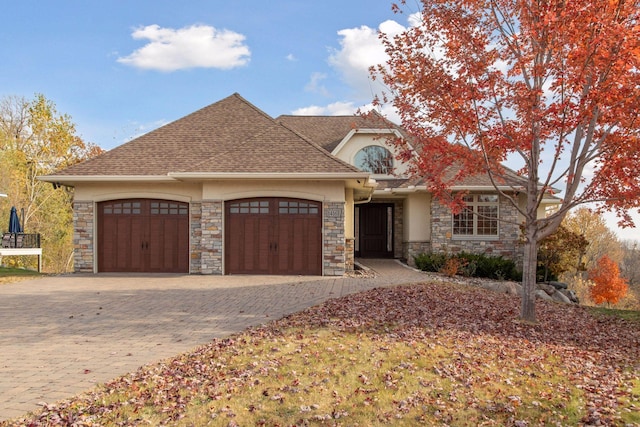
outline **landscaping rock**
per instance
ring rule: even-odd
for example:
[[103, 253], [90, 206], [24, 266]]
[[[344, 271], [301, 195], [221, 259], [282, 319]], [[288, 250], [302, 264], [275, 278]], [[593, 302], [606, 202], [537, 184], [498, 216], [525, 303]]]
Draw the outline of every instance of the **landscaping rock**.
[[519, 285], [514, 282], [504, 281], [498, 282], [487, 282], [482, 285], [485, 289], [491, 290], [500, 293], [511, 295], [517, 295], [521, 294], [521, 288], [519, 294], [519, 288], [518, 290]]
[[559, 290], [559, 292], [566, 296], [572, 303], [579, 304], [579, 299], [576, 294], [575, 291], [567, 289], [563, 289]]
[[568, 285], [566, 283], [555, 281], [549, 281], [548, 284], [554, 287], [559, 290], [562, 289], [568, 289]]
[[556, 292], [556, 288], [549, 284], [545, 283], [537, 283], [537, 286], [538, 290], [541, 290], [547, 293], [548, 296], [554, 296], [552, 295]]
[[540, 290], [540, 289], [535, 292], [536, 297], [547, 301], [553, 301], [553, 298], [543, 290]]
[[561, 292], [556, 290], [552, 296], [552, 298], [553, 300], [569, 304], [573, 303], [572, 302], [570, 299]]
[[[472, 278], [457, 276], [452, 277], [443, 275], [438, 273], [428, 273], [431, 278], [439, 281], [470, 285], [479, 287], [496, 292], [516, 296], [523, 296], [523, 289], [521, 283], [510, 281], [498, 281], [494, 279]], [[537, 288], [535, 294], [537, 298], [549, 301], [557, 301], [570, 304], [578, 304], [579, 301], [574, 291], [563, 288], [566, 284], [559, 282], [541, 282], [536, 284]]]

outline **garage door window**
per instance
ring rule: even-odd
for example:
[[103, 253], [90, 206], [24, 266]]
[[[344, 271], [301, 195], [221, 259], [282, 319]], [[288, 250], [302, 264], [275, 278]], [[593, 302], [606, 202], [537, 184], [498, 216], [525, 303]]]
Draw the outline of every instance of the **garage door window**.
[[317, 204], [313, 203], [302, 202], [296, 201], [279, 201], [279, 214], [294, 214], [313, 215], [317, 215], [319, 211]]
[[188, 215], [188, 209], [187, 205], [183, 204], [167, 202], [151, 202], [150, 207], [150, 213], [153, 215]]
[[120, 202], [118, 203], [109, 203], [103, 205], [103, 213], [108, 215], [115, 214], [113, 215], [134, 214], [141, 214], [141, 202]]
[[245, 202], [241, 202], [231, 203], [228, 211], [232, 214], [269, 214], [269, 201], [249, 201]]

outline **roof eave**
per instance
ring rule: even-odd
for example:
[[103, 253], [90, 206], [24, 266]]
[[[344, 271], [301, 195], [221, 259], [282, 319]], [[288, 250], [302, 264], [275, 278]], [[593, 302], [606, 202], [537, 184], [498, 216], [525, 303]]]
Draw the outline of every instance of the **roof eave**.
[[254, 173], [242, 172], [233, 173], [223, 172], [212, 172], [208, 173], [198, 172], [171, 172], [166, 175], [176, 180], [182, 181], [195, 180], [206, 180], [253, 179], [294, 180], [337, 180], [354, 179], [369, 180], [369, 173], [361, 172], [339, 172], [335, 173], [329, 172], [305, 173], [263, 173], [258, 172]]
[[40, 181], [72, 186], [75, 183], [115, 182], [175, 182], [175, 179], [166, 175], [47, 175], [36, 177]]
[[386, 129], [364, 128], [358, 128], [356, 129], [352, 129], [339, 143], [331, 152], [332, 155], [337, 155], [353, 136], [357, 134], [381, 134], [394, 135], [398, 138], [402, 138], [401, 134], [398, 130], [394, 129]]

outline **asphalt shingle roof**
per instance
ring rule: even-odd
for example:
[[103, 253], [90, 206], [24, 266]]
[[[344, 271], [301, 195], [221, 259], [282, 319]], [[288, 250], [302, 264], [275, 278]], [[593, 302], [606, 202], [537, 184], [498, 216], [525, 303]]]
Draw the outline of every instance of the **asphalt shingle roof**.
[[350, 173], [359, 172], [356, 168], [332, 156], [315, 143], [279, 123], [236, 93], [228, 97], [111, 150], [97, 157], [55, 173], [61, 176], [142, 176], [165, 175], [172, 172], [213, 173]]
[[356, 129], [394, 129], [402, 132], [401, 128], [385, 119], [377, 113], [373, 112], [367, 116], [352, 115], [350, 116], [304, 116], [282, 115], [276, 118], [277, 121], [305, 136], [321, 146], [329, 152], [333, 151], [350, 131]]

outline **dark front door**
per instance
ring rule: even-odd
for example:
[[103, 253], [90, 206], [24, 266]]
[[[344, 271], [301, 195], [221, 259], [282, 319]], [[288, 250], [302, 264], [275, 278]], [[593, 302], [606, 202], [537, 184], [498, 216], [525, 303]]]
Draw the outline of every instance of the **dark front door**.
[[365, 258], [388, 258], [393, 257], [393, 204], [372, 203], [370, 204], [364, 204], [359, 206], [359, 233], [358, 238], [359, 252], [359, 256]]
[[187, 203], [170, 201], [145, 199], [129, 199], [103, 202], [98, 204], [98, 272], [140, 272], [189, 273], [189, 220]]
[[322, 275], [322, 227], [321, 203], [313, 201], [281, 198], [258, 198], [230, 201], [225, 204], [225, 240], [226, 274], [270, 274], [293, 275]]

